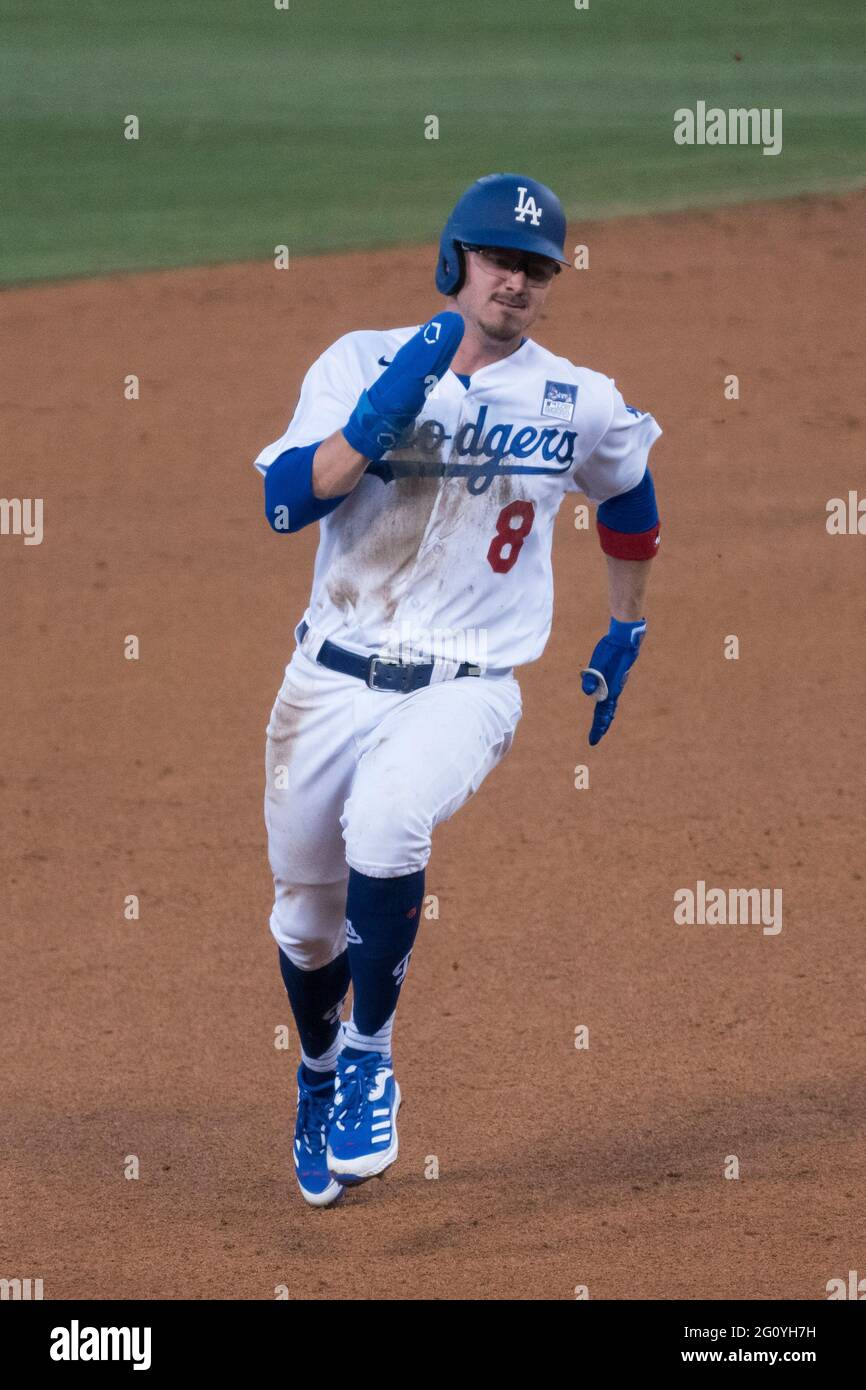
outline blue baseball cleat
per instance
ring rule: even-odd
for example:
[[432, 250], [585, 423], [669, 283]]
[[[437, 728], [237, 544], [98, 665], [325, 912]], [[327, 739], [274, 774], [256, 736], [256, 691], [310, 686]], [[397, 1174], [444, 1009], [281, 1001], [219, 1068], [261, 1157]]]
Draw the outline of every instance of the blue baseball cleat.
[[334, 1099], [334, 1084], [329, 1081], [319, 1086], [310, 1086], [303, 1080], [302, 1067], [298, 1070], [298, 1106], [293, 1147], [293, 1156], [297, 1179], [302, 1195], [309, 1204], [322, 1207], [330, 1205], [339, 1199], [343, 1191], [342, 1185], [332, 1177], [328, 1170], [326, 1154], [329, 1115]]
[[337, 1078], [327, 1145], [327, 1165], [332, 1176], [347, 1184], [358, 1183], [382, 1173], [396, 1160], [398, 1152], [396, 1117], [401, 1101], [400, 1089], [393, 1072], [390, 1059], [377, 1052], [370, 1052], [359, 1058], [338, 1057]]

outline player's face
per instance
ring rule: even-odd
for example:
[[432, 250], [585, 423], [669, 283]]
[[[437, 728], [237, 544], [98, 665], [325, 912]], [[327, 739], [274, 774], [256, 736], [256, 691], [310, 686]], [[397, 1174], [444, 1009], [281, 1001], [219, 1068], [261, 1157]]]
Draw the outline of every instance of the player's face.
[[462, 315], [475, 323], [487, 337], [496, 341], [506, 342], [521, 336], [537, 317], [549, 292], [556, 264], [542, 257], [516, 255], [513, 251], [494, 247], [464, 251], [466, 262], [466, 275], [464, 284], [455, 299]]

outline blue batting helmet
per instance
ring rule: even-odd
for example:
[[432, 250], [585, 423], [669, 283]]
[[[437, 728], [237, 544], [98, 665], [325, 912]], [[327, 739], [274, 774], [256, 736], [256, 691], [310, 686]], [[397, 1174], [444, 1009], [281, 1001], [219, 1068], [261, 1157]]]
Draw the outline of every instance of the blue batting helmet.
[[515, 174], [496, 173], [482, 177], [464, 192], [450, 215], [442, 234], [436, 274], [436, 288], [444, 295], [454, 295], [463, 283], [466, 263], [460, 243], [502, 247], [521, 250], [569, 264], [563, 254], [566, 229], [566, 218], [559, 200], [551, 189], [531, 178]]

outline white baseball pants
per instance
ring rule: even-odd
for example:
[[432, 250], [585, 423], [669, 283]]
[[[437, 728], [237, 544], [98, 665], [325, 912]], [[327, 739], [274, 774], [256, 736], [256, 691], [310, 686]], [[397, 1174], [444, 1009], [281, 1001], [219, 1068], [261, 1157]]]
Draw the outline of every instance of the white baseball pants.
[[345, 949], [345, 901], [349, 867], [373, 877], [397, 877], [425, 868], [430, 855], [432, 829], [455, 813], [509, 750], [521, 713], [520, 687], [513, 675], [443, 680], [406, 695], [369, 689], [362, 681], [323, 668], [298, 647], [290, 661], [267, 727], [265, 817], [276, 894], [269, 927], [280, 946], [300, 969], [318, 969]]

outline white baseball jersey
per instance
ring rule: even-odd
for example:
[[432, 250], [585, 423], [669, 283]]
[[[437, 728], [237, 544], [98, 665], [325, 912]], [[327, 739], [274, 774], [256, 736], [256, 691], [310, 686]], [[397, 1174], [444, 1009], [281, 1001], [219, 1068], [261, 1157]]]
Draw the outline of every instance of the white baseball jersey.
[[[527, 338], [514, 354], [474, 372], [467, 387], [450, 369], [430, 393], [410, 435], [365, 472], [355, 489], [321, 523], [311, 596], [305, 619], [312, 631], [361, 654], [390, 653], [409, 659], [475, 660], [491, 670], [505, 670], [538, 659], [550, 634], [553, 600], [551, 551], [554, 519], [565, 494], [581, 492], [596, 504], [633, 489], [644, 476], [649, 449], [662, 432], [651, 415], [628, 407], [611, 379], [553, 354]], [[307, 372], [295, 413], [284, 435], [261, 452], [254, 464], [263, 473], [283, 451], [325, 439], [347, 422], [363, 389], [369, 388], [418, 327], [347, 333], [324, 352]]]

